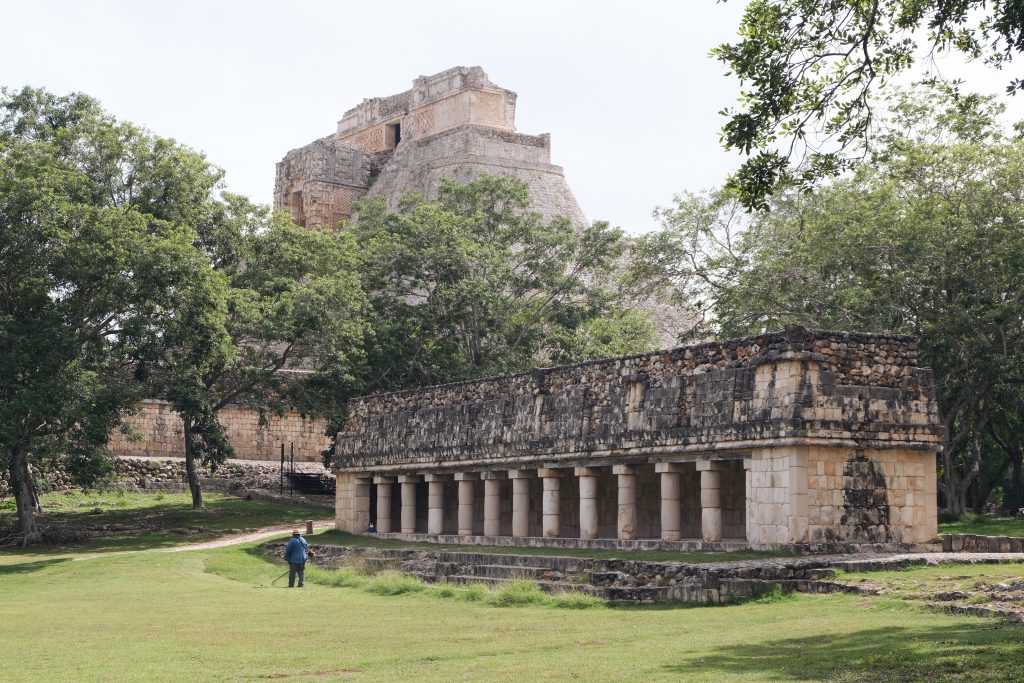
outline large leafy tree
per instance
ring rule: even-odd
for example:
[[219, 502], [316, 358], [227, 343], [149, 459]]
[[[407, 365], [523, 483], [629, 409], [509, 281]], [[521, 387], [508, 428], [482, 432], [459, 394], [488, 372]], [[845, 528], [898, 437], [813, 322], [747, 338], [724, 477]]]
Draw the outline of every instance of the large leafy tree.
[[34, 512], [35, 486], [29, 466], [45, 467], [52, 459], [64, 459], [82, 481], [103, 472], [107, 435], [140, 397], [143, 362], [156, 354], [163, 332], [173, 323], [186, 298], [186, 291], [210, 277], [208, 266], [193, 246], [193, 225], [220, 176], [199, 154], [108, 116], [93, 99], [79, 94], [62, 97], [29, 88], [0, 94], [0, 462], [10, 470], [18, 514], [18, 538], [28, 541], [38, 536]]
[[1007, 138], [996, 122], [1000, 109], [991, 99], [954, 97], [942, 90], [914, 93], [891, 104], [896, 113], [876, 154], [851, 177], [811, 194], [789, 192], [773, 197], [768, 214], [747, 214], [732, 191], [682, 198], [678, 206], [663, 213], [666, 229], [645, 239], [640, 246], [645, 270], [700, 305], [705, 314], [702, 334], [740, 335], [796, 323], [819, 327], [909, 333], [920, 337], [922, 360], [934, 369], [941, 412], [949, 433], [941, 461], [940, 487], [950, 508], [961, 513], [982, 468], [986, 444], [993, 433], [1013, 463], [1016, 479], [1011, 487], [1019, 497], [1020, 406], [1024, 343], [1024, 140]]
[[206, 290], [196, 290], [178, 323], [165, 337], [165, 352], [157, 368], [157, 387], [174, 405], [183, 421], [187, 478], [195, 508], [202, 508], [202, 493], [196, 470], [197, 461], [215, 467], [234, 453], [217, 416], [229, 404], [245, 403], [259, 409], [261, 417], [297, 408], [308, 416], [336, 418], [342, 409], [341, 404], [355, 385], [354, 372], [361, 362], [365, 328], [365, 300], [358, 274], [360, 261], [352, 234], [298, 228], [283, 214], [275, 214], [238, 196], [226, 195], [201, 230], [197, 244], [211, 262], [215, 274]]
[[[739, 79], [742, 89], [741, 107], [722, 111], [729, 118], [722, 131], [723, 144], [748, 156], [731, 181], [745, 207], [766, 208], [768, 195], [778, 187], [795, 183], [806, 187], [856, 164], [872, 141], [878, 104], [874, 91], [911, 68], [917, 59], [939, 52], [955, 51], [998, 68], [1009, 65], [1024, 48], [1024, 5], [1017, 0], [751, 0], [745, 11], [736, 42], [719, 46], [711, 53]], [[1008, 77], [1007, 92], [1024, 89], [1024, 79]]]
[[642, 350], [655, 345], [653, 326], [642, 314], [626, 309], [616, 298], [614, 273], [626, 246], [622, 232], [600, 222], [579, 231], [566, 220], [557, 218], [546, 223], [530, 209], [526, 183], [510, 177], [484, 177], [466, 184], [442, 181], [436, 201], [430, 202], [410, 195], [397, 210], [391, 210], [382, 198], [365, 199], [359, 207], [359, 223], [352, 228], [365, 259], [364, 280], [373, 310], [374, 339], [369, 350], [367, 388], [388, 388], [457, 380], [516, 371], [544, 363], [569, 362], [594, 355]]

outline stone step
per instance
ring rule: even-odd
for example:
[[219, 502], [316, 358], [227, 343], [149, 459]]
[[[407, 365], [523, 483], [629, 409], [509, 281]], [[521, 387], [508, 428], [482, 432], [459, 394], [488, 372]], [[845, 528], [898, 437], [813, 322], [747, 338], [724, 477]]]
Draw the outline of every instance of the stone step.
[[[510, 578], [493, 577], [470, 575], [455, 575], [446, 578], [447, 583], [462, 585], [478, 583], [494, 587], [514, 582], [521, 579], [520, 577]], [[560, 581], [532, 580], [546, 593], [557, 593], [572, 590], [594, 594], [598, 591], [597, 587], [586, 584], [572, 584]]]
[[587, 571], [600, 561], [588, 558], [515, 554], [494, 554], [451, 551], [432, 553], [440, 561], [468, 565], [494, 565], [534, 567], [556, 570], [563, 572], [572, 572]]
[[567, 579], [566, 575], [562, 572], [544, 567], [539, 567], [508, 565], [488, 565], [476, 565], [462, 566], [463, 570], [459, 575], [494, 578], [542, 580], [551, 581], [563, 581]]
[[[569, 591], [574, 591], [593, 595], [609, 602], [623, 604], [650, 604], [672, 601], [672, 587], [620, 587], [598, 586], [590, 584], [575, 584], [562, 581], [552, 581], [536, 580], [537, 585], [547, 593], [557, 593]], [[509, 583], [515, 579], [462, 575], [448, 577], [447, 582], [462, 585], [477, 583], [494, 587]]]

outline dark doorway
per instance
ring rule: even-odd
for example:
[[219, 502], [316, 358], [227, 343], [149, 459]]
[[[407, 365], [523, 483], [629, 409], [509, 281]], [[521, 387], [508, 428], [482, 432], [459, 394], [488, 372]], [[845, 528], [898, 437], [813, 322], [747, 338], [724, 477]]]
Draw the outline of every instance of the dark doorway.
[[391, 149], [395, 148], [399, 143], [401, 139], [401, 125], [399, 122], [394, 124], [390, 124], [386, 126], [386, 146]]

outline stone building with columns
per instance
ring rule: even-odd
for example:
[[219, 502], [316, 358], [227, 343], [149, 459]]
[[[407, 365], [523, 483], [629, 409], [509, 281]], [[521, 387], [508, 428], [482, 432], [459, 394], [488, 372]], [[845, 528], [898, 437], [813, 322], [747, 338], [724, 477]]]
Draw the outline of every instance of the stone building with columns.
[[480, 380], [364, 397], [350, 402], [347, 424], [337, 436], [333, 465], [337, 478], [337, 524], [339, 529], [364, 533], [372, 522], [378, 533], [445, 542], [529, 545], [692, 548], [795, 547], [820, 550], [899, 549], [930, 543], [936, 538], [936, 456], [943, 438], [929, 369], [918, 368], [916, 340], [906, 337], [819, 331], [795, 327], [776, 333]]

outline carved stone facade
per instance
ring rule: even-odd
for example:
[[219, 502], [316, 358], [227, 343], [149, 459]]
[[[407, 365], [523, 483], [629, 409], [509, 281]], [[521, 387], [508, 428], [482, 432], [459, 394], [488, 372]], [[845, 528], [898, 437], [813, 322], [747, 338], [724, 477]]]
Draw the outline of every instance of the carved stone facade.
[[368, 99], [344, 114], [334, 134], [292, 151], [278, 164], [274, 196], [275, 208], [289, 210], [300, 226], [332, 226], [353, 216], [352, 201], [364, 195], [384, 195], [393, 207], [412, 189], [429, 198], [435, 196], [441, 177], [466, 182], [484, 175], [512, 175], [527, 182], [535, 209], [547, 220], [563, 215], [577, 225], [585, 225], [585, 218], [565, 181], [562, 169], [550, 163], [550, 136], [534, 136], [515, 133], [516, 93], [494, 85], [480, 67], [458, 67], [433, 75], [415, 79], [412, 89], [390, 97]]
[[339, 528], [364, 532], [372, 521], [379, 532], [519, 538], [656, 539], [714, 547], [737, 542], [753, 547], [803, 546], [821, 549], [894, 548], [928, 543], [936, 538], [935, 457], [943, 438], [929, 370], [916, 367], [917, 346], [913, 338], [791, 329], [784, 332], [437, 387], [364, 397], [350, 402], [348, 422], [337, 438], [333, 466], [338, 478], [337, 520]]
[[[329, 447], [330, 439], [326, 434], [327, 422], [322, 420], [309, 420], [293, 410], [282, 417], [267, 415], [264, 424], [260, 424], [259, 410], [246, 405], [229, 405], [220, 411], [218, 416], [235, 451], [235, 458], [245, 460], [279, 461], [281, 445], [285, 445], [286, 455], [290, 460], [293, 451], [296, 462], [318, 462], [321, 458], [321, 453]], [[107, 448], [114, 456], [140, 456], [170, 458], [184, 458], [184, 437], [182, 421], [169, 402], [150, 399], [142, 402], [136, 415], [130, 416], [125, 420], [129, 427], [142, 436], [141, 441], [129, 440], [121, 431], [114, 431]]]

